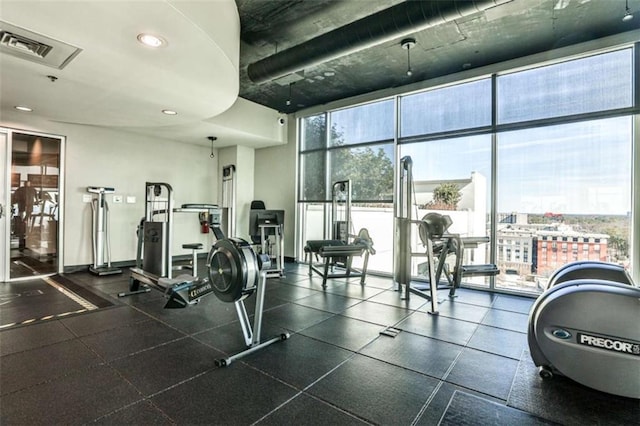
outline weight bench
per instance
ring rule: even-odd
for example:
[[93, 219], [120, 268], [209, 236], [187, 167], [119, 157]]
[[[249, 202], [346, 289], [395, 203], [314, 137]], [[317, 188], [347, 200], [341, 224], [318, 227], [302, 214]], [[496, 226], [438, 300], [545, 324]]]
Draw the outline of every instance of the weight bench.
[[[310, 256], [309, 261], [309, 277], [314, 272], [323, 277], [322, 287], [326, 289], [326, 281], [330, 278], [343, 278], [360, 277], [360, 284], [363, 285], [366, 277], [369, 255], [375, 253], [372, 241], [367, 230], [362, 228], [352, 244], [348, 244], [341, 240], [308, 240], [304, 248], [305, 256], [305, 261], [308, 253]], [[364, 261], [362, 269], [356, 269], [352, 267], [352, 261], [354, 256], [364, 256]], [[314, 257], [323, 259], [323, 270], [316, 267], [313, 262]], [[339, 273], [329, 272], [335, 267], [339, 267], [345, 271]]]

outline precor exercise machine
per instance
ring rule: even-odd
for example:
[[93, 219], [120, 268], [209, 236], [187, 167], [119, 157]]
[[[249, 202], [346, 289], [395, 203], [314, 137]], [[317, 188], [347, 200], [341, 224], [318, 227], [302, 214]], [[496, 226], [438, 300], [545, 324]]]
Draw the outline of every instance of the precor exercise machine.
[[547, 379], [560, 374], [591, 388], [608, 393], [631, 398], [640, 398], [640, 290], [622, 267], [602, 262], [588, 261], [571, 263], [560, 268], [552, 276], [545, 291], [540, 295], [530, 310], [528, 328], [528, 343], [534, 364], [539, 367], [540, 377]]
[[[364, 285], [366, 276], [369, 256], [375, 254], [372, 240], [367, 229], [363, 227], [356, 236], [351, 233], [351, 180], [336, 181], [332, 187], [331, 233], [333, 239], [323, 240], [308, 240], [304, 248], [305, 258], [309, 255], [309, 277], [314, 272], [323, 277], [322, 287], [326, 288], [327, 278], [343, 278], [360, 277], [360, 284]], [[354, 268], [352, 264], [354, 256], [362, 257], [364, 254], [363, 267], [359, 269]], [[316, 267], [313, 262], [314, 258], [317, 260], [322, 257], [323, 269]]]
[[[463, 265], [463, 256], [465, 248], [475, 248], [480, 244], [489, 242], [489, 237], [464, 237], [448, 231], [453, 222], [449, 216], [433, 212], [427, 214], [420, 220], [412, 220], [412, 213], [414, 206], [414, 185], [412, 171], [412, 158], [407, 156], [400, 159], [398, 201], [396, 205], [395, 230], [396, 249], [395, 254], [394, 280], [397, 284], [397, 289], [405, 299], [409, 299], [412, 293], [430, 301], [430, 314], [438, 314], [438, 290], [449, 289], [449, 297], [455, 297], [455, 290], [460, 287], [463, 276], [489, 276], [499, 274], [499, 269], [494, 264]], [[426, 258], [426, 261], [418, 265], [418, 270], [427, 276], [428, 288], [421, 284], [412, 286], [412, 258]], [[425, 252], [412, 252], [412, 231], [417, 228]], [[448, 263], [449, 256], [453, 257], [453, 268]], [[443, 276], [446, 280], [440, 280]]]
[[92, 217], [92, 236], [93, 264], [89, 267], [89, 271], [94, 274], [99, 276], [117, 274], [122, 273], [122, 270], [111, 265], [111, 257], [109, 227], [110, 223], [109, 218], [110, 213], [108, 203], [104, 195], [114, 193], [114, 188], [104, 187], [89, 186], [86, 191], [96, 196], [91, 199]]

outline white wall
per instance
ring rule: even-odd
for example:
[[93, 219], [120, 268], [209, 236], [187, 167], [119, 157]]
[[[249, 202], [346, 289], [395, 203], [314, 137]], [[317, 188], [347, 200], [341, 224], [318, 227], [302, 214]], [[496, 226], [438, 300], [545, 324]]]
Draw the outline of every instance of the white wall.
[[[236, 209], [235, 213], [236, 227], [234, 235], [227, 235], [227, 237], [238, 237], [250, 241], [248, 229], [249, 225], [249, 216], [250, 204], [253, 199], [254, 189], [254, 149], [243, 146], [234, 146], [221, 149], [218, 163], [220, 172], [226, 165], [234, 165], [236, 170], [235, 178], [236, 188]], [[222, 199], [218, 199], [219, 204], [222, 205]], [[221, 194], [221, 185], [219, 194]]]
[[[145, 181], [167, 182], [173, 187], [176, 206], [186, 203], [216, 203], [219, 177], [217, 159], [210, 159], [210, 147], [185, 144], [179, 142], [150, 138], [104, 128], [42, 121], [35, 118], [18, 119], [10, 122], [4, 121], [1, 126], [66, 136], [66, 160], [64, 210], [64, 266], [85, 265], [92, 263], [91, 234], [91, 206], [82, 201], [87, 186], [109, 186], [117, 189], [114, 195], [135, 196], [136, 204], [113, 204], [113, 195], [107, 195], [110, 211], [111, 260], [115, 262], [135, 260], [137, 243], [136, 228], [144, 213]], [[184, 243], [202, 242], [208, 248], [212, 242], [212, 236], [200, 233], [197, 215], [193, 213], [174, 215], [173, 255], [189, 254], [180, 247]]]
[[297, 192], [296, 183], [296, 150], [295, 121], [294, 117], [289, 117], [287, 144], [281, 146], [259, 149], [255, 151], [255, 162], [254, 191], [255, 199], [264, 200], [267, 209], [285, 210], [284, 253], [286, 257], [295, 257], [295, 234], [296, 224], [295, 220]]

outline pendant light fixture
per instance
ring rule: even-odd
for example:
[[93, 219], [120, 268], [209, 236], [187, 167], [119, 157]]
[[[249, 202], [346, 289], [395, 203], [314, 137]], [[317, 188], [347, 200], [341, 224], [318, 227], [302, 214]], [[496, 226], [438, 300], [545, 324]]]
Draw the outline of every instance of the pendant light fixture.
[[633, 19], [633, 15], [630, 10], [628, 0], [626, 0], [625, 5], [625, 13], [622, 19], [623, 22], [627, 22]]
[[214, 152], [214, 141], [218, 140], [217, 139], [217, 137], [213, 136], [208, 136], [207, 139], [209, 139], [211, 143], [211, 149], [210, 158], [214, 158], [215, 157]]
[[407, 69], [406, 73], [408, 77], [412, 76], [412, 71], [410, 59], [410, 51], [416, 44], [416, 40], [413, 38], [405, 38], [400, 43], [402, 48], [407, 50]]
[[287, 107], [288, 106], [291, 106], [292, 102], [292, 88], [295, 83], [296, 82], [290, 82], [288, 88], [288, 97], [285, 103]]

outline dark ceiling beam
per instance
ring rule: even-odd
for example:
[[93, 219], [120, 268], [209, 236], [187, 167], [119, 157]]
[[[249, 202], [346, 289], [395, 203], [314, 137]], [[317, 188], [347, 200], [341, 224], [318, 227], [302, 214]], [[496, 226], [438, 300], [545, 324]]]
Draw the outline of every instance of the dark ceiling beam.
[[356, 21], [253, 63], [249, 64], [247, 71], [249, 78], [255, 83], [263, 83], [349, 54], [376, 45], [437, 25], [467, 16], [511, 1], [513, 0], [437, 0], [433, 1], [406, 1], [384, 10]]

